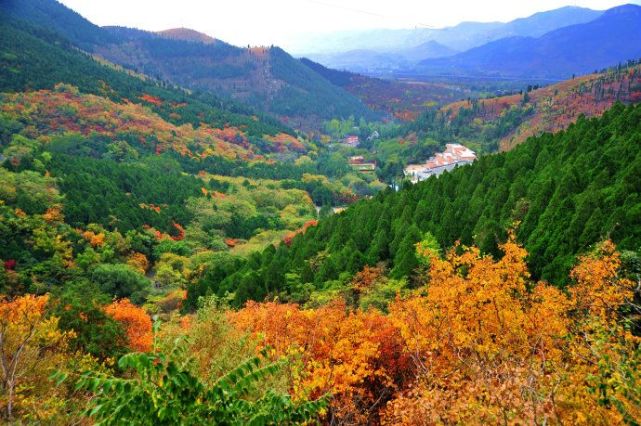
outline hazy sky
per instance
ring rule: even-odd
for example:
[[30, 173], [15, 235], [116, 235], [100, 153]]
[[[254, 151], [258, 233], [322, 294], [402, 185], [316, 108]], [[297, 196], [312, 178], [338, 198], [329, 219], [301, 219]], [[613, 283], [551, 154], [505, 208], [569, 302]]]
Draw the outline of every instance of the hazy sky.
[[604, 9], [626, 3], [641, 3], [641, 0], [626, 1], [610, 0], [577, 0], [571, 4], [566, 0], [390, 0], [178, 0], [59, 0], [96, 24], [129, 26], [153, 31], [177, 27], [189, 27], [237, 45], [265, 45], [274, 44], [296, 51], [302, 34], [373, 28], [410, 28], [418, 26], [442, 27], [454, 25], [462, 21], [506, 21], [567, 5], [583, 6], [595, 9]]

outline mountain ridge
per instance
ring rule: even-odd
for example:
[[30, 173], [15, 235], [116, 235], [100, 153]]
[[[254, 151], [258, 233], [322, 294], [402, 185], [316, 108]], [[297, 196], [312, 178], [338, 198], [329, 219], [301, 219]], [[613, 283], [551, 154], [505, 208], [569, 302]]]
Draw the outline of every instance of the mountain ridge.
[[351, 115], [372, 118], [378, 115], [371, 111], [359, 100], [341, 88], [333, 85], [282, 50], [273, 47], [245, 49], [219, 41], [212, 43], [193, 42], [195, 34], [191, 29], [177, 37], [174, 30], [172, 37], [142, 30], [120, 27], [98, 27], [75, 12], [54, 0], [8, 0], [1, 6], [11, 18], [24, 20], [57, 32], [81, 49], [133, 70], [192, 89], [209, 91], [242, 102], [291, 122], [290, 118], [328, 119], [337, 116], [346, 118]]
[[641, 57], [641, 6], [629, 4], [607, 10], [599, 18], [587, 23], [567, 26], [547, 33], [540, 37], [514, 37], [504, 38], [447, 58], [422, 61], [415, 69], [407, 71], [416, 75], [467, 75], [518, 78], [541, 78], [564, 79], [576, 74], [584, 74], [613, 65], [620, 62]]
[[343, 46], [338, 52], [320, 49], [316, 55], [311, 47], [304, 55], [329, 67], [340, 68], [340, 61], [345, 56], [345, 52], [357, 49], [367, 50], [381, 54], [395, 55], [396, 61], [393, 56], [384, 66], [372, 67], [373, 61], [362, 60], [357, 67], [348, 70], [360, 72], [368, 68], [376, 69], [371, 75], [386, 73], [403, 65], [409, 65], [398, 61], [399, 55], [405, 62], [409, 60], [415, 63], [429, 57], [402, 56], [402, 52], [412, 51], [423, 43], [434, 41], [454, 51], [461, 52], [507, 37], [516, 36], [540, 36], [555, 29], [573, 24], [589, 22], [599, 17], [603, 12], [585, 8], [568, 6], [557, 9], [536, 13], [530, 16], [506, 22], [462, 22], [454, 26], [440, 29], [425, 28], [393, 30], [371, 30], [343, 36], [339, 35], [333, 36], [327, 35], [318, 42]]

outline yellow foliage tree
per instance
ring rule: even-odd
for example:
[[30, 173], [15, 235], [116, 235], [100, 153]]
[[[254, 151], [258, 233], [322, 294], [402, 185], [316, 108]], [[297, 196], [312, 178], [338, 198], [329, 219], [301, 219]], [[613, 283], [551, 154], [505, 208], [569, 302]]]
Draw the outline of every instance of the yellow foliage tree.
[[403, 335], [406, 347], [418, 369], [415, 386], [399, 395], [387, 405], [383, 418], [385, 424], [434, 424], [445, 423], [478, 424], [496, 423], [511, 424], [621, 424], [639, 416], [639, 392], [632, 392], [641, 377], [632, 368], [639, 365], [638, 340], [616, 321], [616, 314], [621, 305], [632, 297], [630, 283], [616, 275], [620, 265], [613, 243], [602, 243], [595, 255], [582, 257], [571, 275], [577, 282], [568, 295], [548, 284], [531, 282], [524, 259], [528, 253], [511, 239], [501, 247], [504, 256], [497, 260], [481, 255], [477, 249], [455, 247], [443, 259], [432, 257], [427, 294], [397, 301], [390, 307], [390, 316]]
[[26, 295], [11, 300], [4, 297], [0, 298], [0, 377], [1, 403], [6, 417], [10, 419], [19, 411], [21, 418], [30, 418], [37, 422], [45, 420], [53, 414], [47, 410], [57, 391], [51, 391], [52, 384], [48, 381], [48, 376], [55, 370], [62, 367], [67, 358], [66, 353], [68, 340], [73, 337], [73, 333], [59, 331], [58, 326], [58, 318], [46, 316], [47, 296]]
[[146, 256], [142, 253], [134, 252], [129, 257], [127, 260], [127, 264], [131, 266], [144, 275], [147, 271], [149, 267], [149, 262]]

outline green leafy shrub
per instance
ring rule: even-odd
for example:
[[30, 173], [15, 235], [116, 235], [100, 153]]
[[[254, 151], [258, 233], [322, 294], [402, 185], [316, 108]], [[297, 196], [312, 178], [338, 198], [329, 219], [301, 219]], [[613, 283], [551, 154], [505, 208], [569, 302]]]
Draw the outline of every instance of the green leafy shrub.
[[[122, 378], [92, 371], [82, 374], [77, 383], [78, 388], [95, 393], [85, 414], [101, 425], [185, 425], [200, 424], [223, 425], [275, 425], [309, 423], [315, 421], [326, 404], [326, 398], [300, 403], [292, 401], [289, 395], [280, 394], [272, 390], [265, 390], [259, 398], [248, 398], [267, 376], [274, 374], [279, 368], [279, 364], [262, 365], [261, 358], [255, 357], [240, 364], [208, 387], [174, 359], [183, 358], [177, 353], [184, 349], [178, 346], [168, 354], [131, 353], [124, 356], [118, 362], [119, 368], [132, 374]], [[60, 382], [66, 379], [64, 375], [58, 374], [53, 377]]]

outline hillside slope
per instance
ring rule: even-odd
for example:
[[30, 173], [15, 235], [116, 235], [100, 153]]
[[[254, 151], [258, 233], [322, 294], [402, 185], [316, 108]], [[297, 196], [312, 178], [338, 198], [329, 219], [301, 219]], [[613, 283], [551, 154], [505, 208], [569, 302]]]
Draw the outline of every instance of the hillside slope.
[[485, 253], [500, 254], [496, 244], [506, 239], [506, 229], [516, 226], [516, 235], [529, 252], [528, 262], [535, 277], [563, 284], [576, 256], [603, 238], [611, 238], [622, 249], [636, 250], [641, 244], [641, 152], [639, 145], [641, 130], [641, 106], [626, 107], [617, 105], [602, 117], [588, 120], [581, 118], [565, 132], [533, 138], [508, 153], [482, 157], [475, 163], [395, 192], [390, 190], [371, 199], [362, 201], [341, 213], [319, 222], [318, 226], [295, 238], [290, 245], [267, 249], [259, 258], [252, 259], [190, 288], [187, 302], [193, 307], [199, 295], [212, 293], [222, 295], [229, 291], [235, 292], [235, 302], [240, 306], [248, 299], [275, 298], [307, 302], [308, 288], [329, 290], [339, 288], [365, 265], [387, 264], [393, 278], [409, 277], [418, 264], [415, 244], [424, 238], [426, 232], [433, 233], [441, 247], [449, 247], [458, 240], [465, 245], [477, 244]]
[[555, 132], [565, 129], [581, 115], [589, 117], [600, 115], [616, 102], [632, 104], [641, 102], [641, 65], [632, 62], [628, 65], [613, 68], [599, 73], [576, 78], [542, 88], [528, 87], [523, 93], [486, 99], [472, 99], [453, 103], [436, 110], [427, 111], [415, 121], [408, 125], [408, 132], [416, 132], [420, 135], [425, 135], [440, 141], [460, 142], [485, 152], [497, 150], [508, 150], [532, 136], [547, 132]]
[[400, 120], [409, 121], [417, 118], [426, 107], [442, 106], [458, 100], [474, 96], [475, 91], [463, 85], [444, 82], [392, 80], [376, 78], [350, 72], [331, 69], [303, 57], [301, 61], [334, 84], [343, 88], [360, 99], [371, 109], [384, 112]]
[[[205, 41], [195, 41], [194, 31], [182, 29], [178, 37], [176, 31], [160, 34], [118, 27], [104, 28], [97, 27], [74, 12], [53, 0], [8, 0], [1, 6], [13, 19], [20, 19], [56, 32], [68, 39], [76, 46], [133, 70], [179, 85], [223, 95], [249, 104], [263, 111], [286, 117], [317, 117], [321, 118], [346, 117], [350, 115], [372, 117], [372, 113], [356, 98], [340, 88], [333, 85], [279, 48], [265, 48], [243, 49], [218, 41], [212, 44], [207, 37], [197, 36]], [[187, 31], [189, 35], [185, 41]]]
[[28, 122], [33, 128], [31, 137], [63, 135], [69, 132], [103, 137], [112, 140], [126, 138], [150, 153], [158, 154], [170, 150], [182, 155], [198, 158], [212, 155], [235, 159], [249, 160], [261, 157], [254, 152], [257, 148], [250, 145], [247, 134], [237, 128], [212, 128], [204, 124], [195, 128], [190, 124], [178, 126], [166, 121], [141, 104], [128, 103], [120, 104], [96, 95], [80, 94], [74, 86], [58, 84], [53, 91], [46, 90], [0, 95], [2, 106], [0, 110], [4, 119]]
[[[177, 125], [189, 123], [197, 127], [203, 121], [213, 127], [242, 126], [250, 135], [259, 136], [266, 134], [274, 135], [280, 132], [291, 132], [291, 130], [269, 117], [259, 116], [251, 109], [229, 101], [225, 101], [210, 94], [194, 94], [143, 75], [128, 72], [107, 62], [99, 62], [80, 52], [64, 39], [42, 29], [8, 19], [0, 19], [0, 92], [19, 92], [27, 90], [52, 89], [59, 82], [75, 85], [82, 92], [102, 96], [117, 102], [128, 100], [132, 102], [142, 102], [165, 119]], [[179, 110], [174, 107], [180, 105]]]
[[242, 49], [219, 41], [215, 43], [204, 43], [164, 38], [143, 31], [119, 28], [108, 28], [109, 33], [120, 41], [96, 46], [93, 52], [125, 67], [147, 73], [158, 78], [196, 89], [222, 94], [255, 107], [282, 117], [304, 117], [313, 116], [323, 118], [357, 116], [371, 116], [364, 105], [356, 98], [328, 81], [277, 47], [262, 47]]

